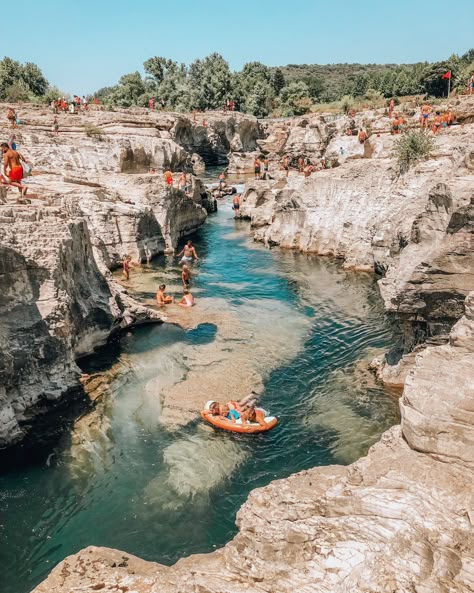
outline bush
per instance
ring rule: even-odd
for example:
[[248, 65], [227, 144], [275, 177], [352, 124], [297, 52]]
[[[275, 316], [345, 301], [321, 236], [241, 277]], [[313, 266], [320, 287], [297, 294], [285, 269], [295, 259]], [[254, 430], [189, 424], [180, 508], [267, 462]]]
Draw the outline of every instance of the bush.
[[349, 95], [344, 95], [346, 96], [343, 96], [340, 102], [340, 107], [345, 114], [347, 115], [352, 108], [353, 110], [355, 103], [355, 101], [353, 97]]
[[95, 138], [99, 140], [102, 140], [102, 130], [96, 126], [88, 124], [84, 126], [84, 130], [87, 137], [91, 138]]
[[396, 142], [393, 155], [397, 159], [398, 169], [398, 173], [402, 174], [406, 172], [414, 165], [421, 160], [429, 157], [434, 147], [434, 141], [428, 131], [410, 131], [403, 133], [399, 140]]

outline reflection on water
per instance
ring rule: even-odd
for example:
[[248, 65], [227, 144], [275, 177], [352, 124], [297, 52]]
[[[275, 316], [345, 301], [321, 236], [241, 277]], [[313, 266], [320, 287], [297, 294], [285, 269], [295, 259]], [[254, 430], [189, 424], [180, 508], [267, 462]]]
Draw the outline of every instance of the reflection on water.
[[[252, 489], [305, 468], [337, 462], [348, 463], [367, 451], [383, 430], [397, 421], [397, 402], [386, 397], [355, 362], [377, 349], [390, 346], [393, 334], [385, 319], [373, 278], [346, 273], [329, 261], [268, 249], [250, 241], [246, 224], [234, 221], [228, 199], [194, 239], [201, 260], [193, 267], [196, 307], [185, 311], [174, 305], [166, 309], [171, 321], [180, 321], [186, 329], [172, 324], [136, 328], [124, 337], [119, 358], [109, 369], [110, 380], [106, 394], [93, 413], [78, 420], [74, 429], [45, 464], [0, 477], [2, 523], [3, 593], [27, 593], [59, 560], [89, 544], [108, 546], [168, 564], [184, 555], [211, 550], [225, 543], [235, 531], [235, 513]], [[250, 436], [216, 432], [197, 418], [195, 405], [212, 398], [225, 400], [247, 394], [251, 388], [261, 392], [261, 403], [281, 420], [270, 433]], [[169, 293], [180, 295], [180, 270], [174, 257], [163, 257], [132, 277], [129, 289], [145, 300], [151, 300], [159, 283], [165, 282]]]

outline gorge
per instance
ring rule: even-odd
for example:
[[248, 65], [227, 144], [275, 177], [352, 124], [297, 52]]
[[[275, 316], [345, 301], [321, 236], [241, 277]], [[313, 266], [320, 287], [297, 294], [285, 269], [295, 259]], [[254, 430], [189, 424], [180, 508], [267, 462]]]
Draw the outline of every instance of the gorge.
[[[37, 431], [36, 416], [42, 417], [50, 402], [63, 401], [80, 386], [78, 364], [115, 333], [126, 331], [119, 357], [90, 372], [84, 388], [97, 404], [73, 424], [69, 441], [48, 458], [52, 498], [64, 474], [57, 462], [65, 462], [72, 479], [90, 485], [88, 478], [158, 463], [158, 478], [148, 484], [137, 470], [144, 494], [137, 507], [152, 505], [169, 514], [186, 505], [216, 505], [213, 525], [199, 534], [202, 515], [186, 514], [187, 531], [164, 525], [161, 515], [121, 515], [128, 502], [126, 490], [117, 515], [128, 517], [116, 540], [126, 552], [92, 546], [61, 562], [35, 591], [304, 591], [468, 591], [474, 582], [472, 519], [474, 337], [472, 236], [473, 160], [472, 119], [474, 104], [465, 99], [455, 106], [460, 124], [437, 138], [433, 156], [402, 177], [397, 177], [391, 152], [395, 139], [385, 134], [388, 121], [380, 111], [356, 116], [371, 124], [370, 150], [343, 135], [344, 120], [316, 115], [262, 124], [247, 116], [206, 114], [207, 126], [182, 116], [137, 110], [91, 113], [88, 119], [98, 130], [89, 138], [79, 124], [66, 127], [57, 140], [46, 128], [47, 115], [38, 110], [26, 114], [20, 141], [38, 170], [29, 187], [39, 195], [31, 205], [14, 205], [4, 192], [1, 212], [2, 343], [1, 435], [5, 458]], [[161, 176], [148, 174], [149, 168], [178, 170], [197, 162], [225, 164], [237, 175], [249, 174], [258, 151], [271, 157], [270, 180], [247, 182], [241, 211], [257, 241], [292, 251], [281, 251], [249, 243], [247, 223], [232, 221], [228, 204], [196, 236], [204, 255], [196, 281], [197, 305], [190, 316], [167, 310], [168, 325], [147, 325], [166, 318], [148, 303], [159, 280], [176, 287], [177, 274], [170, 254], [181, 238], [198, 230], [214, 200], [196, 177], [189, 197], [174, 189], [167, 195]], [[253, 445], [210, 435], [193, 421], [208, 392], [219, 390], [242, 396], [254, 387], [282, 419], [281, 432]], [[33, 585], [49, 570], [37, 560], [62, 559], [61, 542], [46, 543], [48, 519], [83, 504], [91, 509], [78, 540], [89, 544], [86, 525], [101, 521], [97, 490], [85, 488], [85, 499], [60, 503], [39, 513], [37, 553], [22, 560], [38, 577], [23, 582]], [[294, 162], [302, 152], [313, 159], [338, 157], [341, 166], [316, 172], [310, 179], [278, 171], [283, 153]], [[170, 568], [132, 557], [126, 541], [146, 540], [148, 558], [171, 564], [180, 556], [225, 544], [234, 533], [233, 514], [240, 504], [235, 538], [214, 553], [182, 559]], [[113, 273], [125, 253], [149, 263], [125, 288]], [[142, 426], [139, 450], [116, 462], [124, 442], [119, 435]], [[161, 531], [175, 531], [175, 551], [152, 554]], [[21, 481], [3, 498], [13, 522]], [[401, 426], [397, 426], [396, 400], [383, 395], [382, 385], [400, 392]], [[392, 324], [387, 325], [371, 274], [383, 275], [377, 284]], [[149, 437], [169, 467], [164, 469], [143, 443]], [[230, 502], [220, 506], [213, 497], [212, 486], [228, 494]], [[138, 406], [132, 403], [136, 377], [144, 377]], [[164, 427], [157, 438], [150, 430], [156, 415]], [[102, 497], [117, 494], [112, 482], [106, 479]], [[147, 537], [145, 523], [151, 517], [156, 524]], [[387, 427], [367, 456], [357, 460]], [[290, 426], [303, 407], [302, 424]], [[116, 548], [110, 535], [97, 538]], [[396, 344], [393, 320], [401, 330]], [[234, 479], [241, 491], [227, 490]], [[185, 370], [176, 363], [184, 354]]]

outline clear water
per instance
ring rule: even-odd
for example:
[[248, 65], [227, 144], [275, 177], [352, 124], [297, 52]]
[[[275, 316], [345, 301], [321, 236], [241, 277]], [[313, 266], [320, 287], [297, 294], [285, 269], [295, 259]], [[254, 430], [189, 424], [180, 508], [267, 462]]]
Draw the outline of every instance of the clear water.
[[[0, 486], [2, 593], [28, 593], [62, 558], [90, 544], [117, 548], [147, 559], [169, 564], [186, 555], [213, 550], [227, 542], [236, 531], [235, 514], [251, 490], [299, 470], [332, 463], [348, 463], [361, 456], [386, 428], [398, 421], [397, 403], [375, 386], [355, 362], [369, 357], [373, 349], [390, 347], [395, 337], [386, 321], [373, 277], [349, 274], [330, 261], [265, 248], [250, 241], [248, 225], [234, 221], [228, 200], [194, 239], [201, 260], [194, 268], [193, 292], [197, 303], [193, 310], [168, 309], [171, 319], [183, 321], [188, 331], [176, 325], [149, 326], [135, 329], [125, 336], [118, 360], [110, 367], [111, 386], [94, 413], [78, 421], [72, 435], [67, 435], [45, 462], [0, 476]], [[261, 403], [281, 420], [278, 426], [268, 434], [250, 436], [216, 432], [185, 410], [191, 420], [178, 430], [160, 422], [163, 398], [172, 402], [199, 394], [225, 399], [243, 394], [254, 384], [262, 387]], [[179, 269], [174, 258], [161, 258], [149, 268], [133, 274], [130, 289], [144, 300], [152, 298], [158, 284], [164, 281], [171, 293], [179, 294]], [[107, 366], [105, 359], [96, 359], [95, 365]], [[176, 407], [176, 417], [181, 418], [184, 409]]]

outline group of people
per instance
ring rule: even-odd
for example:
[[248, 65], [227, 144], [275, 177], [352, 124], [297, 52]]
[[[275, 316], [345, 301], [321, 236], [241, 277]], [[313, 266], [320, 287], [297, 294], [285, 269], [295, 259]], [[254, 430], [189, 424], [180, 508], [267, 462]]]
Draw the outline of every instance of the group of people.
[[441, 129], [449, 127], [454, 123], [455, 119], [454, 113], [450, 109], [442, 114], [440, 110], [436, 110], [433, 116], [433, 110], [432, 106], [425, 102], [421, 105], [419, 120], [420, 128], [425, 129], [430, 129], [436, 135]]
[[[187, 173], [184, 171], [179, 175], [177, 186], [179, 190], [188, 195], [188, 189], [189, 189]], [[164, 172], [163, 176], [167, 190], [171, 190], [173, 186], [173, 175], [172, 170], [168, 169]], [[151, 169], [148, 171], [152, 174], [155, 174], [155, 169]]]
[[[71, 113], [79, 113], [81, 109], [87, 111], [89, 106], [89, 102], [86, 96], [81, 97], [75, 94], [72, 99], [68, 101], [66, 101], [65, 97], [61, 97], [51, 102], [50, 106], [55, 116], [61, 112], [65, 113], [69, 111]], [[93, 102], [98, 102], [95, 98]]]
[[[183, 293], [181, 300], [177, 301], [177, 304], [184, 307], [192, 307], [194, 304], [194, 298], [189, 289], [192, 278], [190, 269], [188, 264], [193, 262], [199, 260], [196, 250], [191, 240], [188, 240], [181, 252], [176, 255], [180, 259], [179, 264], [182, 268], [181, 275], [181, 280], [183, 288]], [[171, 304], [176, 301], [172, 297], [166, 294], [166, 285], [161, 284], [155, 296], [158, 305], [161, 306]], [[141, 265], [133, 263], [131, 255], [126, 255], [122, 263], [123, 279], [129, 281], [131, 268]]]
[[231, 112], [235, 111], [235, 103], [233, 99], [226, 99], [224, 102], [223, 108], [224, 112]]
[[[156, 109], [156, 104], [157, 100], [156, 99], [152, 97], [153, 98], [149, 98], [148, 103], [148, 107], [151, 111], [152, 110]], [[164, 98], [160, 98], [158, 102], [159, 102], [161, 109], [162, 110], [164, 110], [166, 106], [166, 102]]]
[[256, 407], [255, 393], [252, 393], [238, 402], [231, 400], [224, 404], [216, 401], [212, 402], [208, 409], [203, 411], [203, 415], [215, 416], [230, 421], [234, 423], [238, 421], [241, 423], [258, 423], [262, 428], [266, 426], [264, 410]]

